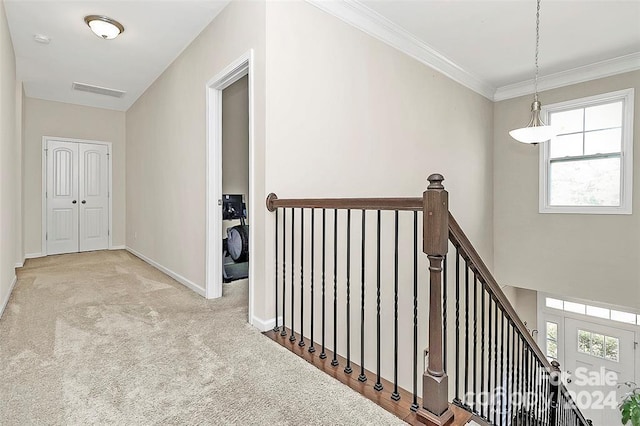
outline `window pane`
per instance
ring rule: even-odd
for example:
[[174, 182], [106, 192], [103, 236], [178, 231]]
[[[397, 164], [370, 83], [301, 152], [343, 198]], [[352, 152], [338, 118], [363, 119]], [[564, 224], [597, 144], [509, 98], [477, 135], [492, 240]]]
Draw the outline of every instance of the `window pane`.
[[581, 132], [580, 134], [576, 134], [561, 136], [552, 139], [549, 146], [550, 152], [549, 151], [550, 158], [560, 158], [568, 156], [583, 156], [583, 135]]
[[600, 159], [562, 162], [551, 162], [550, 167], [550, 194], [549, 199], [550, 205], [557, 206], [620, 206], [620, 157]]
[[613, 129], [589, 132], [585, 133], [585, 137], [584, 154], [587, 155], [620, 152], [621, 148], [622, 132], [620, 128]]
[[631, 313], [623, 312], [621, 311], [611, 310], [611, 318], [612, 320], [634, 324], [636, 323], [636, 315]]
[[552, 322], [548, 322], [546, 323], [547, 331], [547, 339], [554, 340], [552, 341], [557, 341], [557, 324]]
[[617, 101], [617, 102], [601, 105], [585, 108], [585, 130], [595, 130], [622, 126], [622, 111], [623, 101]]
[[563, 301], [561, 300], [547, 297], [546, 300], [546, 306], [551, 308], [563, 310]]
[[585, 305], [583, 304], [565, 301], [564, 306], [565, 310], [571, 312], [583, 314], [585, 314]]
[[587, 305], [586, 309], [587, 315], [607, 319], [609, 319], [609, 309], [608, 309]]
[[606, 336], [605, 341], [605, 358], [612, 361], [618, 361], [619, 345], [619, 339], [612, 337]]
[[549, 124], [553, 125], [558, 134], [563, 134], [583, 131], [583, 119], [584, 109], [581, 108], [573, 110], [560, 112], [554, 112], [549, 115]]
[[580, 330], [578, 330], [578, 350], [583, 353], [590, 354], [591, 352], [591, 333], [586, 331]]
[[592, 337], [591, 346], [592, 355], [602, 358], [604, 358], [604, 336], [599, 334], [593, 333], [592, 332], [591, 337]]
[[557, 359], [557, 342], [549, 340], [547, 342], [547, 347], [546, 356], [552, 358]]

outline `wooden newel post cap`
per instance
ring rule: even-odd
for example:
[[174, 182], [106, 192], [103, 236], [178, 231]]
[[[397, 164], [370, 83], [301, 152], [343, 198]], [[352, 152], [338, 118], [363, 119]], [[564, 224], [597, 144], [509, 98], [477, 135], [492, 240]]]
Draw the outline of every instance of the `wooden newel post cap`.
[[558, 361], [554, 360], [555, 361], [551, 361], [551, 363], [552, 371], [556, 372], [560, 372], [560, 365]]
[[442, 183], [444, 181], [444, 177], [440, 174], [433, 174], [428, 177], [429, 184], [427, 188], [428, 189], [433, 189], [440, 190], [444, 189], [444, 187]]
[[271, 193], [267, 196], [266, 201], [266, 206], [268, 210], [268, 211], [272, 212], [275, 211], [276, 208], [274, 206], [274, 201], [278, 199], [278, 198], [275, 193]]

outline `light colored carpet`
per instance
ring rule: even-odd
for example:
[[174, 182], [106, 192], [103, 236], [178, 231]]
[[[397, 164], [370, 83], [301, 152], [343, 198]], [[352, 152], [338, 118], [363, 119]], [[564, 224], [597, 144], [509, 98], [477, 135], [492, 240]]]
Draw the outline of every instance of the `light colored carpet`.
[[99, 424], [135, 425], [158, 424], [205, 425], [312, 425], [400, 425], [404, 423], [366, 399], [266, 338], [247, 324], [247, 282], [225, 283], [223, 299], [207, 301], [127, 252], [115, 251], [56, 256], [31, 260], [19, 272], [19, 280], [0, 324], [0, 425], [76, 425]]

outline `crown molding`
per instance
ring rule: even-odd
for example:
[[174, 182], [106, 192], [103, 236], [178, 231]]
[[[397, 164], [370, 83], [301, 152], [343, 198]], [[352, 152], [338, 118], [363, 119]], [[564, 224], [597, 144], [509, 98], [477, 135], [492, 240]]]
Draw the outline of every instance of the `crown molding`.
[[391, 46], [443, 74], [449, 78], [493, 101], [495, 91], [495, 87], [471, 74], [396, 24], [355, 0], [306, 0], [307, 2], [324, 11], [359, 29], [369, 35]]
[[[627, 55], [560, 72], [541, 77], [539, 78], [538, 87], [539, 92], [580, 83], [601, 78], [638, 70], [640, 69], [640, 53], [635, 53]], [[497, 89], [493, 98], [495, 102], [535, 93], [534, 92], [534, 79], [522, 82], [504, 86]]]

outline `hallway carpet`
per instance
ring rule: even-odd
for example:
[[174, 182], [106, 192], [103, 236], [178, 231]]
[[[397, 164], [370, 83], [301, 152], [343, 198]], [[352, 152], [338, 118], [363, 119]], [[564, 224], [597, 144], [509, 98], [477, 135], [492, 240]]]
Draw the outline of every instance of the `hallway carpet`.
[[223, 299], [207, 301], [124, 250], [55, 256], [30, 260], [19, 272], [19, 279], [6, 311], [0, 322], [0, 425], [78, 425], [99, 424], [122, 425], [400, 425], [404, 423], [358, 394], [268, 339], [246, 323], [248, 288], [246, 282], [225, 284]]

